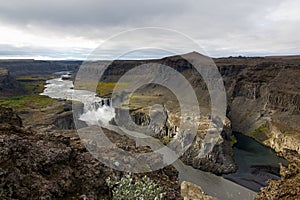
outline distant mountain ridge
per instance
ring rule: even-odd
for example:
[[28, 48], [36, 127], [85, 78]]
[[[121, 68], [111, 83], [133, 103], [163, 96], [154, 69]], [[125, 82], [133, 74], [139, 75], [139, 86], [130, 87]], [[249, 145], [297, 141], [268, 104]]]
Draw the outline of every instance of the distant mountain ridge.
[[61, 71], [75, 71], [81, 65], [82, 61], [52, 61], [30, 60], [19, 60], [13, 59], [15, 60], [0, 60], [0, 67], [4, 68], [9, 70], [11, 75], [16, 77], [17, 76], [43, 76], [50, 75], [56, 72]]

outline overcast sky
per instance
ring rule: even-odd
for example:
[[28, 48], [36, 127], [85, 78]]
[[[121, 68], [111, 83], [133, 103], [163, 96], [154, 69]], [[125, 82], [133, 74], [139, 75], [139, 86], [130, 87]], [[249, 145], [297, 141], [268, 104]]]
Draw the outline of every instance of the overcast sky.
[[[189, 0], [153, 0], [149, 1], [141, 0], [132, 0], [128, 1], [122, 0], [53, 0], [49, 1], [37, 0], [11, 0], [0, 2], [0, 58], [7, 58], [65, 59], [85, 59], [93, 49], [112, 36], [120, 32], [136, 28], [147, 27], [159, 27], [171, 29], [182, 33], [194, 39], [205, 51], [208, 55], [214, 57], [243, 55], [247, 56], [300, 54], [300, 0], [294, 0]], [[117, 52], [121, 47], [117, 43], [107, 50], [106, 56], [109, 60], [111, 52]], [[164, 56], [163, 52], [150, 51], [153, 56]]]

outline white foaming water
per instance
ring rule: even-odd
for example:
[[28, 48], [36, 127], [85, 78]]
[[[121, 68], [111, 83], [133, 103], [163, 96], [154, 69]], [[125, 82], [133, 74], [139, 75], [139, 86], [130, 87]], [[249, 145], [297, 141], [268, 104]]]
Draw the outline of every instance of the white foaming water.
[[[46, 88], [41, 95], [48, 96], [52, 98], [61, 99], [72, 100], [82, 102], [84, 105], [84, 113], [78, 118], [90, 125], [108, 124], [109, 121], [115, 116], [115, 112], [113, 107], [108, 105], [103, 104], [104, 99], [96, 96], [96, 93], [90, 91], [84, 90], [76, 90], [72, 89], [73, 87], [73, 82], [69, 80], [62, 80], [61, 78], [52, 79], [47, 81]], [[110, 103], [111, 106], [111, 100]]]
[[104, 106], [94, 110], [89, 110], [82, 114], [79, 119], [86, 122], [89, 125], [95, 125], [103, 123], [104, 124], [108, 124], [111, 119], [115, 116], [115, 113], [113, 108], [108, 106]]

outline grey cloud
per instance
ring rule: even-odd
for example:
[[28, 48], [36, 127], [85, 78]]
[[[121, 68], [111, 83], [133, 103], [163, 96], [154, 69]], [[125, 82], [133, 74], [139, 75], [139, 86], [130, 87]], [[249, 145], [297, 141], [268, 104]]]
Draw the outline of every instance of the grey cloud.
[[58, 0], [48, 1], [32, 0], [24, 1], [13, 0], [0, 3], [0, 12], [1, 18], [12, 22], [25, 24], [30, 23], [46, 23], [58, 25], [70, 25], [110, 26], [126, 25], [132, 23], [143, 23], [151, 18], [159, 17], [165, 13], [168, 15], [171, 14], [179, 14], [184, 11], [185, 4], [180, 1], [167, 0], [163, 1], [146, 1], [134, 0], [130, 1], [116, 0], [112, 1], [94, 0], [84, 0], [86, 1], [78, 0], [64, 1]]
[[43, 57], [51, 59], [85, 59], [88, 55], [90, 53], [90, 49], [86, 49], [82, 48], [83, 49], [61, 49], [59, 50], [46, 48], [38, 47], [17, 47], [10, 45], [0, 45], [0, 59], [4, 57], [4, 58], [9, 57], [19, 57], [30, 58]]
[[242, 54], [253, 55], [273, 53], [300, 53], [295, 47], [300, 45], [300, 37], [297, 30], [300, 30], [300, 24], [297, 20], [293, 22], [287, 21], [271, 21], [266, 17], [275, 10], [282, 4], [288, 1], [274, 0], [267, 0], [263, 1], [259, 0], [248, 1], [232, 0], [212, 0], [208, 1], [196, 0], [188, 0], [184, 1], [174, 0], [154, 0], [150, 1], [134, 0], [127, 1], [121, 0], [103, 1], [105, 0], [71, 0], [67, 1], [55, 0], [50, 1], [32, 0], [23, 1], [13, 0], [8, 1], [2, 1], [0, 4], [0, 22], [38, 34], [51, 34], [65, 36], [78, 36], [93, 40], [99, 39], [103, 40], [118, 32], [133, 28], [153, 26], [173, 29], [183, 32], [198, 41], [202, 41], [203, 46], [214, 56], [237, 54]]

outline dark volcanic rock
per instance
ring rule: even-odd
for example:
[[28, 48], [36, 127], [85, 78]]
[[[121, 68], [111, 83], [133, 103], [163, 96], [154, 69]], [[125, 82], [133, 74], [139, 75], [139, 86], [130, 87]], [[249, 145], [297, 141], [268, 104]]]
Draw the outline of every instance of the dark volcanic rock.
[[5, 97], [15, 95], [25, 94], [26, 92], [26, 91], [21, 84], [12, 77], [7, 69], [1, 68], [0, 69], [0, 97]]
[[269, 199], [275, 199], [273, 200], [282, 199], [289, 199], [291, 200], [300, 199], [300, 158], [294, 151], [293, 153], [289, 152], [290, 153], [285, 154], [285, 156], [290, 162], [289, 167], [281, 166], [280, 172], [281, 178], [280, 180], [270, 180], [268, 186], [264, 188], [262, 188], [255, 199], [262, 199], [260, 200]]
[[223, 143], [215, 145], [212, 151], [205, 156], [200, 158], [197, 157], [199, 153], [197, 149], [192, 147], [185, 152], [181, 159], [185, 164], [192, 166], [195, 168], [205, 171], [211, 172], [218, 175], [222, 174], [226, 174], [235, 172], [237, 169], [237, 167], [233, 160], [232, 155], [233, 153], [229, 143], [227, 142], [223, 142]]
[[[184, 163], [198, 169], [205, 171], [211, 172], [217, 174], [226, 174], [235, 172], [237, 168], [232, 156], [233, 152], [229, 141], [232, 136], [230, 121], [227, 119], [224, 125], [224, 130], [220, 139], [221, 141], [216, 145], [214, 147], [212, 151], [203, 156], [200, 156], [203, 151], [203, 139], [200, 133], [205, 133], [205, 129], [204, 131], [199, 130], [199, 134], [191, 145], [184, 153], [180, 158]], [[167, 112], [163, 112], [163, 115], [166, 115], [165, 119], [170, 119], [168, 120], [157, 120], [161, 123], [153, 124], [150, 121], [150, 117], [144, 112], [140, 110], [134, 111], [130, 113], [131, 121], [125, 113], [129, 111], [122, 108], [116, 108], [115, 110], [116, 114], [115, 119], [120, 127], [121, 126], [126, 127], [126, 129], [131, 130], [138, 131], [140, 127], [135, 125], [145, 126], [151, 124], [147, 129], [143, 129], [140, 131], [146, 134], [151, 133], [155, 135], [155, 136], [163, 141], [162, 138], [171, 135], [176, 134], [176, 129]], [[184, 144], [184, 139], [182, 140], [177, 138], [180, 143]]]
[[[108, 176], [120, 178], [123, 173], [107, 167], [93, 157], [85, 148], [82, 144], [77, 134], [73, 131], [59, 131], [59, 130], [48, 132], [31, 131], [11, 124], [15, 124], [14, 118], [12, 117], [11, 120], [7, 120], [0, 124], [0, 198], [3, 199], [103, 199], [109, 199], [109, 189], [105, 181]], [[179, 192], [178, 173], [173, 167], [166, 167], [166, 168], [146, 174], [166, 190], [167, 194], [167, 199], [181, 199]], [[108, 137], [113, 140], [119, 146], [136, 151], [135, 143], [127, 138], [118, 136], [118, 134], [105, 130]], [[10, 109], [1, 109], [4, 116], [14, 116]], [[144, 174], [137, 174], [133, 176], [140, 179]]]
[[75, 125], [73, 117], [73, 112], [71, 111], [66, 111], [68, 112], [64, 112], [60, 114], [59, 115], [55, 120], [53, 123], [58, 129], [67, 129], [72, 130], [70, 129], [75, 129]]
[[15, 113], [13, 111], [11, 108], [7, 108], [0, 106], [0, 124], [9, 124], [15, 126], [21, 127], [22, 125], [22, 121], [20, 117]]

